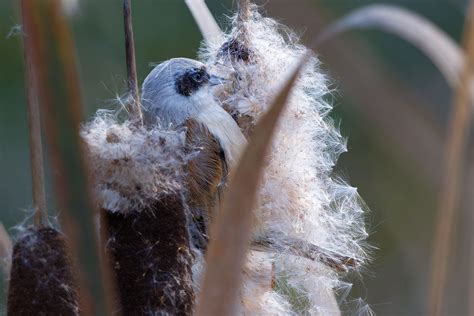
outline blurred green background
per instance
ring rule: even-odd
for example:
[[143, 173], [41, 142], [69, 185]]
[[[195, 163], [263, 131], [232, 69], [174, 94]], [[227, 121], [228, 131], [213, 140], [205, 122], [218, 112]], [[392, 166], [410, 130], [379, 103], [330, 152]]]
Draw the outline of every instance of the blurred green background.
[[[363, 297], [378, 315], [424, 315], [434, 220], [437, 209], [446, 125], [451, 109], [451, 92], [445, 81], [429, 60], [414, 47], [393, 36], [377, 31], [358, 31], [349, 33], [329, 42], [318, 51], [325, 71], [332, 79], [332, 86], [337, 90], [332, 97], [335, 108], [332, 115], [340, 123], [342, 132], [348, 139], [349, 152], [341, 157], [337, 169], [359, 192], [371, 210], [367, 217], [371, 244], [379, 248], [374, 253], [374, 259], [361, 276], [350, 277], [356, 285], [350, 297]], [[19, 2], [14, 0], [1, 0], [0, 6], [0, 220], [9, 228], [21, 222], [28, 216], [31, 205], [30, 172], [26, 124], [26, 103], [21, 43], [17, 30], [19, 22]], [[70, 16], [76, 42], [84, 98], [88, 117], [98, 108], [113, 108], [117, 97], [126, 91], [121, 1], [103, 0], [79, 0], [77, 11]], [[141, 82], [151, 69], [150, 64], [178, 56], [194, 58], [202, 38], [183, 0], [141, 0], [134, 2], [133, 8], [138, 74]], [[270, 0], [257, 2], [268, 15], [293, 28], [307, 44], [330, 22], [358, 7], [380, 1], [350, 0]], [[469, 218], [473, 203], [469, 190], [472, 186], [474, 167], [468, 164], [455, 243], [452, 250], [450, 278], [447, 294], [449, 315], [464, 315], [466, 311], [467, 274], [469, 270]], [[429, 19], [457, 41], [461, 38], [467, 2], [459, 0], [391, 0], [384, 3], [396, 4], [412, 10]], [[232, 13], [233, 1], [207, 0], [210, 10], [225, 25], [224, 15]], [[5, 290], [2, 286], [0, 305], [5, 305]], [[51, 192], [48, 188], [48, 199], [52, 200]]]

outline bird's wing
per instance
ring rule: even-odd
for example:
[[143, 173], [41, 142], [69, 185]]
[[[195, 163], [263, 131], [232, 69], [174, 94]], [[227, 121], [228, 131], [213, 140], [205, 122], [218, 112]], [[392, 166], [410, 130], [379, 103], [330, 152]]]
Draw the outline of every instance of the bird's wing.
[[188, 120], [186, 123], [187, 130], [186, 139], [186, 147], [190, 154], [191, 158], [187, 164], [187, 185], [189, 192], [189, 204], [193, 218], [193, 224], [198, 231], [202, 236], [193, 236], [198, 244], [207, 243], [209, 222], [213, 214], [219, 207], [219, 202], [222, 188], [227, 176], [227, 166], [225, 160], [224, 152], [219, 142], [209, 131], [205, 126], [194, 120]]

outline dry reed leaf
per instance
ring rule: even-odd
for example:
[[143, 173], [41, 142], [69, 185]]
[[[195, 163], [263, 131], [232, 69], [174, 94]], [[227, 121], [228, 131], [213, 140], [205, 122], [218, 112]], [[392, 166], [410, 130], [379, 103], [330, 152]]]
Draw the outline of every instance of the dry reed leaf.
[[2, 269], [5, 276], [9, 276], [10, 274], [11, 263], [11, 259], [13, 248], [13, 244], [11, 239], [3, 224], [1, 222], [0, 225], [0, 268]]
[[351, 29], [364, 28], [377, 28], [396, 35], [406, 40], [418, 48], [432, 60], [451, 86], [454, 87], [458, 84], [463, 66], [462, 52], [458, 45], [449, 36], [430, 21], [410, 11], [396, 6], [380, 4], [366, 6], [356, 10], [337, 21], [331, 25], [318, 37], [317, 41], [318, 45], [340, 33]]
[[462, 177], [464, 173], [464, 157], [471, 118], [470, 111], [470, 102], [473, 106], [472, 95], [470, 91], [474, 69], [474, 1], [470, 1], [469, 9], [466, 18], [463, 41], [465, 52], [465, 60], [459, 82], [456, 86], [451, 117], [448, 128], [448, 138], [445, 147], [445, 161], [443, 179], [443, 186], [438, 213], [436, 233], [434, 243], [434, 251], [431, 264], [431, 270], [427, 310], [430, 315], [438, 316], [443, 314], [444, 302], [449, 266], [449, 261], [453, 240], [457, 215], [456, 209], [458, 208], [461, 193]]
[[207, 265], [205, 272], [196, 314], [201, 316], [208, 315], [230, 315], [234, 313], [241, 283], [242, 266], [245, 260], [252, 233], [253, 210], [262, 176], [266, 154], [270, 146], [272, 136], [278, 120], [300, 71], [310, 56], [308, 52], [293, 71], [275, 98], [269, 110], [262, 118], [258, 124], [252, 137], [232, 175], [228, 190], [224, 197], [222, 210], [211, 229], [211, 238], [206, 259]]
[[203, 36], [204, 40], [210, 43], [215, 42], [220, 42], [223, 37], [222, 32], [212, 14], [203, 0], [185, 0], [185, 2], [192, 14]]

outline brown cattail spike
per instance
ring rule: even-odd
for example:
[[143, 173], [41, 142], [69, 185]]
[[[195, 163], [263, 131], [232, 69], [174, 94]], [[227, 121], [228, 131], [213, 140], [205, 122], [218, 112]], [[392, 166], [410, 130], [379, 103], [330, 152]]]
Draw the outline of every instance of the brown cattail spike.
[[126, 62], [127, 66], [127, 75], [128, 87], [129, 91], [128, 110], [134, 120], [136, 120], [141, 123], [143, 122], [143, 119], [140, 102], [139, 95], [136, 65], [135, 56], [135, 49], [133, 29], [132, 19], [131, 6], [130, 0], [124, 0], [123, 4], [124, 26], [125, 36]]
[[27, 230], [14, 246], [8, 298], [8, 315], [80, 315], [76, 280], [73, 272], [71, 259], [68, 254], [66, 241], [64, 235], [51, 228], [43, 228], [38, 230], [34, 229]]
[[192, 263], [192, 256], [190, 250], [185, 206], [179, 193], [164, 198], [148, 208], [140, 211], [132, 211], [127, 214], [103, 210], [103, 220], [107, 225], [109, 239], [107, 243], [107, 250], [110, 254], [111, 264], [114, 270], [118, 288], [118, 299], [121, 311], [125, 315], [189, 315], [193, 312], [194, 296], [191, 267]]

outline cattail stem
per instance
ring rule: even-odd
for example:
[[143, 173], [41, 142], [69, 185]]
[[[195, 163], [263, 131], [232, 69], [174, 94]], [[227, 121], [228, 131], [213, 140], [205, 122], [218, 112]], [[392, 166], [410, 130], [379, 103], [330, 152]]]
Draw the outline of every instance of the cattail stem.
[[246, 47], [248, 43], [248, 37], [246, 23], [249, 20], [250, 16], [250, 0], [239, 0], [238, 5], [238, 14], [237, 18], [238, 24], [238, 29], [239, 31], [237, 37], [237, 41], [242, 45]]
[[240, 23], [244, 22], [248, 20], [250, 16], [250, 0], [239, 0], [238, 5], [238, 18]]
[[125, 38], [126, 60], [127, 68], [127, 79], [129, 92], [130, 96], [128, 102], [128, 110], [132, 117], [142, 124], [143, 118], [139, 96], [135, 53], [135, 49], [132, 18], [131, 7], [130, 0], [124, 0], [123, 3], [124, 28]]
[[455, 95], [452, 117], [449, 123], [448, 140], [446, 147], [446, 156], [445, 160], [443, 189], [438, 216], [434, 250], [429, 291], [428, 304], [429, 315], [442, 315], [444, 302], [444, 292], [446, 287], [450, 253], [453, 236], [454, 227], [456, 220], [456, 209], [459, 203], [460, 190], [463, 166], [463, 156], [470, 123], [470, 105], [472, 102], [472, 95], [470, 87], [474, 63], [474, 1], [471, 1], [466, 19], [464, 39], [465, 55], [464, 67]]
[[29, 133], [29, 140], [31, 167], [33, 203], [35, 209], [34, 214], [34, 224], [36, 228], [44, 227], [47, 221], [46, 201], [45, 192], [43, 161], [43, 155], [41, 135], [41, 129], [38, 91], [39, 87], [38, 82], [38, 77], [34, 70], [35, 68], [33, 64], [38, 62], [32, 41], [36, 38], [32, 33], [37, 31], [35, 30], [32, 12], [28, 1], [21, 0], [21, 11], [24, 28], [26, 34], [23, 37], [24, 48], [25, 72], [27, 96], [27, 110]]

